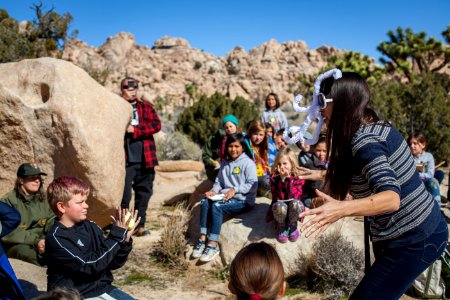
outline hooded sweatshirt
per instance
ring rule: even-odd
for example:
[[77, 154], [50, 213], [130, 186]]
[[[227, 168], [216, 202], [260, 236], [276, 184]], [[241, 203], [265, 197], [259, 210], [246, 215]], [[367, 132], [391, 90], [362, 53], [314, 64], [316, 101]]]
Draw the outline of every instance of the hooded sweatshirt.
[[212, 190], [217, 193], [224, 193], [233, 187], [236, 193], [233, 198], [238, 200], [245, 201], [249, 206], [254, 206], [258, 181], [256, 174], [256, 166], [252, 159], [251, 159], [243, 152], [236, 160], [222, 163], [220, 170], [213, 187]]

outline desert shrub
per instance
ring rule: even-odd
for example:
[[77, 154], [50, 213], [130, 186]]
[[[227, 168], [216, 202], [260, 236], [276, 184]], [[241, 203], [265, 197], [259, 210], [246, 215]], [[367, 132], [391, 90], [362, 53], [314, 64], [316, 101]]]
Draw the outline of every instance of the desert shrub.
[[178, 205], [169, 217], [163, 228], [162, 233], [160, 238], [154, 247], [151, 255], [156, 257], [157, 261], [167, 265], [171, 268], [180, 271], [185, 271], [188, 267], [188, 262], [184, 259], [184, 254], [186, 250], [187, 242], [185, 235], [190, 215], [190, 213], [187, 209], [180, 205]]
[[196, 70], [200, 69], [202, 67], [202, 63], [198, 61], [197, 60], [194, 64], [194, 65], [193, 69]]
[[363, 272], [364, 260], [363, 251], [354, 247], [352, 243], [345, 239], [340, 232], [336, 231], [324, 236], [314, 243], [310, 254], [301, 253], [298, 260], [297, 266], [302, 274], [306, 268], [308, 275], [308, 286], [313, 290], [325, 294], [328, 299], [339, 299], [349, 295], [356, 287], [363, 276]]
[[176, 131], [161, 138], [157, 139], [157, 155], [158, 159], [162, 161], [167, 160], [192, 160], [201, 161], [201, 150], [198, 145], [191, 141], [187, 136], [180, 132]]
[[109, 75], [110, 71], [108, 67], [104, 68], [96, 68], [91, 65], [93, 64], [86, 64], [81, 67], [90, 75], [90, 76], [100, 84], [104, 86], [105, 86], [107, 80]]
[[221, 120], [228, 114], [233, 114], [238, 118], [241, 128], [244, 127], [247, 122], [253, 120], [258, 116], [259, 112], [258, 108], [251, 102], [241, 97], [236, 97], [233, 101], [219, 93], [215, 93], [209, 97], [202, 95], [196, 103], [191, 107], [185, 109], [178, 118], [175, 129], [183, 132], [187, 135], [196, 143], [200, 145], [204, 145], [212, 134], [218, 129], [221, 124]]

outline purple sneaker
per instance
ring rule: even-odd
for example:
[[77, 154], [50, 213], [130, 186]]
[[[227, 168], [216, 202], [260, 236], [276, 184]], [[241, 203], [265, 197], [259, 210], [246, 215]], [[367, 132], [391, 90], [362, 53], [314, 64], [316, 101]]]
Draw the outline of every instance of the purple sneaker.
[[286, 230], [282, 230], [278, 235], [277, 240], [281, 243], [286, 243], [288, 240], [288, 231]]
[[289, 236], [289, 240], [292, 242], [294, 242], [300, 237], [300, 233], [298, 229], [296, 228], [292, 231], [290, 231]]

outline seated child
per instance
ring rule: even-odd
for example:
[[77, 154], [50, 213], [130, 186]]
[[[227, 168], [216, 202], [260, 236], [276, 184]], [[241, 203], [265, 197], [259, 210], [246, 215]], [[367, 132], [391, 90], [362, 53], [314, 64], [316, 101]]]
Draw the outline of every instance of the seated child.
[[[204, 262], [208, 262], [215, 258], [220, 252], [218, 242], [224, 213], [229, 214], [234, 214], [241, 213], [250, 209], [254, 206], [256, 195], [257, 184], [256, 169], [255, 163], [249, 157], [250, 153], [242, 134], [228, 136], [226, 143], [227, 152], [225, 157], [226, 161], [222, 165], [213, 187], [211, 190], [205, 193], [205, 197], [201, 202], [200, 229], [200, 236], [199, 241], [193, 252], [192, 257], [196, 258], [200, 257], [200, 261]], [[217, 199], [211, 200], [214, 196], [218, 197], [223, 194], [223, 199]]]
[[284, 132], [285, 129], [280, 129], [280, 130], [276, 132], [274, 136], [274, 140], [277, 150], [279, 151], [284, 148], [287, 147], [287, 143], [284, 138], [283, 136]]
[[266, 130], [266, 134], [267, 136], [272, 138], [273, 140], [274, 136], [274, 132], [275, 134], [273, 126], [270, 123], [266, 122], [268, 123], [264, 123]]
[[54, 179], [47, 189], [47, 195], [50, 206], [58, 217], [46, 237], [46, 244], [48, 264], [48, 280], [47, 291], [49, 292], [56, 288], [63, 288], [76, 289], [85, 298], [99, 297], [125, 299], [135, 299], [112, 285], [113, 277], [111, 271], [123, 267], [132, 248], [132, 241], [131, 236], [140, 220], [137, 216], [137, 211], [127, 220], [125, 215], [129, 210], [116, 208], [116, 217], [111, 216], [112, 220], [112, 226], [107, 237], [105, 239], [102, 229], [93, 222], [87, 220], [87, 213], [88, 205], [86, 201], [90, 190], [86, 184], [77, 178], [68, 176], [64, 176]]
[[[326, 170], [328, 167], [327, 153], [326, 138], [325, 136], [321, 136], [316, 144], [312, 146], [312, 154], [304, 155], [299, 158], [300, 162], [300, 166], [312, 170]], [[302, 199], [306, 207], [310, 208], [312, 199], [316, 197], [315, 189], [322, 189], [323, 185], [323, 181], [306, 180], [303, 189]]]
[[269, 147], [269, 139], [266, 134], [265, 129], [264, 123], [259, 120], [255, 120], [250, 123], [247, 129], [246, 141], [251, 154], [250, 158], [255, 162], [256, 166], [256, 172], [258, 179], [258, 194], [266, 196], [270, 189], [269, 174], [270, 176], [270, 162], [268, 153]]
[[433, 155], [429, 152], [425, 152], [426, 144], [426, 140], [425, 135], [419, 132], [416, 132], [408, 137], [408, 143], [410, 146], [411, 152], [415, 161], [419, 175], [421, 179], [424, 183], [428, 191], [432, 194], [433, 198], [441, 205], [440, 187], [438, 181], [434, 177], [435, 167], [435, 163]]
[[298, 179], [299, 173], [299, 169], [296, 163], [296, 158], [294, 152], [288, 148], [283, 148], [278, 154], [276, 158], [275, 163], [272, 169], [271, 181], [272, 201], [266, 217], [266, 221], [270, 221], [271, 219], [275, 219], [279, 233], [277, 239], [280, 243], [285, 243], [289, 240], [294, 242], [299, 238], [300, 234], [297, 228], [297, 223], [300, 213], [306, 209], [300, 199], [302, 192], [302, 187], [304, 184], [304, 180]]
[[209, 139], [202, 149], [202, 160], [205, 166], [206, 175], [210, 181], [214, 182], [217, 175], [219, 171], [220, 165], [224, 160], [225, 152], [225, 146], [226, 138], [231, 135], [239, 132], [239, 123], [237, 118], [234, 115], [230, 114], [223, 118], [222, 123], [222, 127], [213, 135]]
[[264, 242], [250, 244], [240, 250], [234, 258], [230, 266], [230, 275], [228, 287], [231, 292], [236, 295], [237, 299], [266, 300], [273, 300], [284, 295], [286, 288], [286, 283], [284, 279], [284, 271], [282, 262], [274, 247]]
[[[0, 244], [0, 299], [12, 300], [19, 299], [25, 299], [21, 287], [5, 253], [3, 249]], [[20, 223], [21, 217], [17, 210], [5, 203], [0, 202], [0, 237], [2, 237], [14, 230]]]

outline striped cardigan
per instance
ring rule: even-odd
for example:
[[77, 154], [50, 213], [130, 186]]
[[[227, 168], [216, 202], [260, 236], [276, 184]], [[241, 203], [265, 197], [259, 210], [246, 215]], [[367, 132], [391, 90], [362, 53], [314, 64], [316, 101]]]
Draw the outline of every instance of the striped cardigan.
[[370, 230], [373, 241], [391, 240], [420, 225], [432, 211], [434, 203], [432, 197], [426, 190], [416, 171], [415, 163], [409, 148], [401, 134], [389, 124], [384, 122], [379, 122], [369, 125], [361, 125], [352, 139], [352, 180], [351, 193], [355, 199], [366, 197], [376, 193], [388, 190], [394, 191], [400, 195], [400, 209], [394, 212], [370, 217]]

